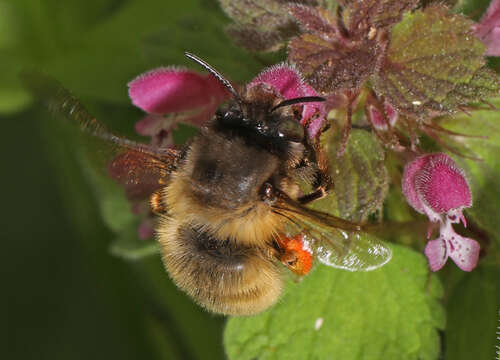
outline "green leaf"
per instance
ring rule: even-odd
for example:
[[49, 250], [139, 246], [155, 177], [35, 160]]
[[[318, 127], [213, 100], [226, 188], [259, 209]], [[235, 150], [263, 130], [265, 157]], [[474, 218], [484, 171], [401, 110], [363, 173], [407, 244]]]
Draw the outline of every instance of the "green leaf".
[[495, 95], [499, 89], [498, 79], [494, 73], [484, 69], [484, 45], [470, 31], [471, 21], [460, 15], [452, 14], [445, 6], [433, 5], [423, 10], [408, 14], [393, 28], [387, 58], [381, 69], [371, 77], [372, 85], [378, 94], [386, 97], [398, 110], [411, 116], [424, 117], [441, 113], [452, 113], [459, 106], [475, 101], [479, 101]]
[[499, 344], [497, 334], [500, 318], [500, 289], [498, 282], [500, 278], [500, 271], [498, 267], [486, 266], [480, 266], [471, 273], [463, 277], [452, 293], [448, 302], [448, 309], [447, 313], [448, 321], [446, 333], [446, 360], [482, 359], [494, 359]]
[[498, 205], [500, 201], [500, 189], [497, 182], [500, 177], [500, 159], [498, 155], [500, 151], [500, 125], [498, 121], [498, 112], [491, 110], [484, 110], [480, 111], [473, 111], [470, 117], [466, 115], [444, 118], [439, 124], [447, 129], [468, 135], [487, 136], [489, 138], [455, 137], [456, 144], [459, 151], [463, 150], [467, 153], [480, 157], [482, 161], [471, 160], [456, 155], [455, 160], [460, 167], [464, 169], [472, 191], [473, 206], [466, 210], [466, 214], [477, 224], [486, 231], [500, 244], [500, 237], [497, 233], [498, 227]]
[[388, 175], [384, 164], [385, 153], [373, 133], [367, 131], [354, 129], [352, 130], [347, 144], [346, 151], [342, 157], [337, 157], [337, 152], [341, 139], [340, 132], [336, 129], [331, 129], [325, 133], [322, 141], [330, 162], [330, 171], [334, 184], [334, 188], [326, 198], [314, 202], [313, 208], [331, 213], [353, 221], [363, 222], [371, 214], [381, 210], [383, 203], [388, 191]]
[[352, 273], [319, 266], [298, 284], [290, 284], [286, 294], [279, 303], [265, 313], [252, 317], [230, 319], [225, 329], [225, 348], [230, 359], [386, 359], [436, 359], [440, 351], [440, 342], [437, 330], [444, 328], [444, 312], [436, 299], [443, 294], [438, 281], [434, 275], [429, 283], [427, 264], [423, 256], [405, 248], [393, 246], [393, 260], [377, 271]]

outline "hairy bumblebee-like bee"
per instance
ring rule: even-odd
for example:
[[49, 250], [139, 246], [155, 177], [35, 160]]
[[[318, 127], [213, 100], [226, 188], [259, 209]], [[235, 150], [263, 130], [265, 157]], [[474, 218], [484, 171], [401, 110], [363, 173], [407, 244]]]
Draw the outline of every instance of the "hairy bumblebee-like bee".
[[[315, 255], [324, 264], [353, 271], [374, 269], [386, 263], [391, 257], [391, 251], [373, 238], [360, 237], [361, 226], [331, 215], [309, 209], [304, 205], [326, 195], [331, 183], [326, 159], [317, 146], [311, 143], [305, 133], [296, 108], [302, 103], [324, 101], [318, 97], [306, 97], [285, 100], [264, 85], [256, 85], [239, 94], [220, 74], [202, 60], [191, 54], [186, 54], [218, 78], [232, 94], [233, 99], [219, 110], [183, 150], [153, 148], [112, 134], [101, 125], [65, 90], [53, 82], [47, 93], [59, 95], [49, 98], [52, 108], [79, 123], [80, 127], [105, 140], [114, 150], [110, 167], [120, 170], [122, 184], [139, 184], [153, 180], [162, 186], [151, 195], [151, 208], [158, 218], [156, 231], [164, 264], [172, 280], [199, 304], [212, 312], [236, 315], [250, 315], [264, 310], [277, 301], [282, 289], [282, 264], [297, 274], [306, 274], [310, 268], [311, 256]], [[315, 190], [303, 195], [298, 186], [300, 180], [309, 182]], [[42, 86], [39, 81], [33, 82], [39, 93]]]

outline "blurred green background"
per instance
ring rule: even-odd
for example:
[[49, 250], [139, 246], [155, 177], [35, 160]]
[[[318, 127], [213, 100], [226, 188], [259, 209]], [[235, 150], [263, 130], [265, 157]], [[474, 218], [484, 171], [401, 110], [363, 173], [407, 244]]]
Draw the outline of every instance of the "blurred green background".
[[[4, 126], [1, 143], [3, 160], [2, 181], [4, 204], [2, 215], [3, 271], [5, 284], [2, 298], [6, 299], [4, 344], [0, 353], [1, 359], [219, 359], [224, 358], [222, 342], [223, 317], [208, 314], [195, 305], [175, 288], [164, 271], [158, 255], [135, 263], [110, 255], [109, 248], [116, 235], [103, 222], [99, 208], [98, 195], [82, 168], [74, 151], [74, 133], [36, 104], [23, 88], [18, 76], [20, 69], [38, 69], [54, 76], [75, 94], [102, 121], [126, 135], [133, 135], [133, 125], [143, 115], [129, 103], [126, 84], [137, 75], [156, 66], [176, 64], [195, 66], [184, 58], [183, 52], [189, 50], [203, 57], [234, 79], [244, 81], [266, 63], [247, 54], [233, 46], [223, 32], [223, 26], [227, 21], [215, 1], [121, 0], [0, 0], [0, 117]], [[128, 217], [129, 207], [120, 210]], [[123, 231], [136, 234], [132, 227]]]

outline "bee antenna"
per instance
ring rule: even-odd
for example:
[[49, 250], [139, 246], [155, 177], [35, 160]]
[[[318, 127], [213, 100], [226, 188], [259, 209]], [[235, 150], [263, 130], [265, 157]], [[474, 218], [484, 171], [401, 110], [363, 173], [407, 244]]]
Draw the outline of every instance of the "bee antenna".
[[206, 62], [197, 56], [188, 52], [184, 52], [185, 56], [194, 61], [203, 67], [218, 79], [226, 88], [232, 95], [241, 107], [242, 102], [241, 98], [229, 81], [225, 78], [216, 70], [210, 65]]
[[326, 99], [322, 97], [318, 96], [308, 96], [306, 97], [299, 97], [285, 100], [281, 102], [270, 110], [270, 112], [272, 112], [279, 108], [296, 104], [314, 102], [322, 102], [326, 101]]

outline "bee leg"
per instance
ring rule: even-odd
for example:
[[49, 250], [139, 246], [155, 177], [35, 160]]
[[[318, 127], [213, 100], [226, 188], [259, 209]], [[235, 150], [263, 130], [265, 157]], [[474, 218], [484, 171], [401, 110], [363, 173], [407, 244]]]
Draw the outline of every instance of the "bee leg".
[[314, 183], [315, 189], [314, 191], [308, 194], [302, 196], [297, 199], [302, 204], [307, 204], [325, 197], [329, 194], [328, 193], [329, 189], [333, 186], [332, 180], [328, 173], [328, 167], [323, 167], [325, 168], [320, 167], [317, 171], [315, 175], [316, 175], [316, 179]]
[[162, 199], [162, 195], [160, 189], [152, 194], [150, 198], [150, 202], [151, 212], [156, 215], [163, 215], [167, 213], [167, 210]]
[[302, 196], [298, 198], [298, 201], [302, 204], [307, 204], [325, 197], [328, 193], [326, 189], [325, 188], [321, 186], [311, 193]]
[[297, 275], [302, 276], [307, 274], [311, 270], [312, 264], [312, 253], [304, 247], [303, 240], [303, 234], [299, 234], [292, 237], [282, 235], [278, 238], [276, 240], [281, 250], [280, 249], [278, 260], [287, 268]]

